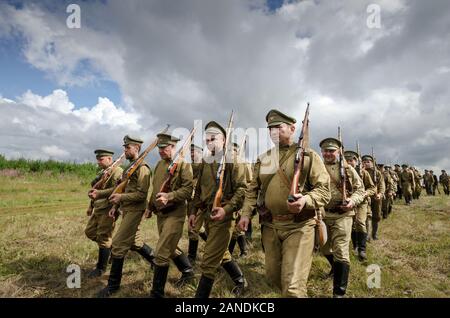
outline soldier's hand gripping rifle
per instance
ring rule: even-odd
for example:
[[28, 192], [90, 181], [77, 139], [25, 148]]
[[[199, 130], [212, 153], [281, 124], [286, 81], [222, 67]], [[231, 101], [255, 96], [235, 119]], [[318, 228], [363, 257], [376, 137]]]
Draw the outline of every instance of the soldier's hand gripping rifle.
[[[187, 138], [182, 146], [175, 155], [174, 158], [169, 165], [167, 169], [168, 176], [164, 181], [160, 188], [158, 193], [167, 193], [171, 192], [171, 188], [170, 184], [176, 171], [179, 164], [181, 163], [185, 156], [187, 149], [190, 145], [192, 140], [192, 137], [196, 129], [195, 126], [191, 131]], [[167, 211], [174, 206], [174, 203], [170, 201], [165, 205], [156, 201], [155, 206], [157, 210], [163, 212]]]
[[[307, 102], [307, 107], [305, 113], [300, 134], [299, 139], [296, 145], [297, 149], [295, 156], [294, 163], [294, 173], [293, 178], [291, 183], [290, 192], [288, 197], [288, 201], [292, 203], [298, 200], [302, 197], [299, 187], [299, 183], [300, 179], [304, 166], [304, 162], [305, 152], [309, 146], [309, 109], [310, 105]], [[322, 215], [320, 209], [315, 209], [316, 213], [315, 219], [317, 227], [316, 228], [320, 246], [324, 246], [327, 240], [327, 235], [326, 226], [322, 219]]]
[[[122, 153], [120, 157], [113, 162], [109, 167], [103, 170], [99, 178], [96, 178], [91, 190], [94, 189], [103, 189], [106, 183], [110, 177], [114, 169], [120, 165], [123, 161], [125, 157], [125, 153]], [[89, 206], [86, 212], [88, 216], [92, 215], [93, 210], [94, 206], [94, 200], [91, 199]]]
[[232, 110], [230, 117], [226, 133], [224, 148], [221, 160], [217, 170], [216, 179], [217, 188], [214, 199], [212, 208], [222, 207], [221, 203], [223, 195], [223, 185], [225, 172], [227, 155], [230, 150], [230, 144], [232, 147], [230, 140], [232, 127], [233, 123], [234, 113]]
[[[131, 177], [144, 161], [149, 152], [155, 148], [158, 142], [157, 136], [150, 145], [144, 150], [127, 170], [123, 174], [121, 179], [118, 184], [113, 191], [112, 195], [115, 194], [120, 194], [124, 193], [126, 187]], [[115, 219], [118, 215], [118, 210], [119, 204], [114, 204], [109, 213], [109, 217]], [[160, 133], [166, 133], [170, 125], [166, 125], [168, 126]]]

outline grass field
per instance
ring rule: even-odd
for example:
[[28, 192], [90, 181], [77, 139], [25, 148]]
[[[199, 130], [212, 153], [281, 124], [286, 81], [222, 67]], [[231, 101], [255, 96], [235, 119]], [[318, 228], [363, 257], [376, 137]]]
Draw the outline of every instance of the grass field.
[[[74, 174], [56, 175], [52, 173], [4, 173], [0, 172], [0, 297], [91, 297], [106, 284], [107, 274], [100, 279], [88, 280], [87, 273], [96, 265], [97, 245], [84, 236], [84, 228], [88, 220], [85, 213], [88, 204], [87, 193], [89, 183], [87, 178]], [[406, 207], [402, 202], [396, 201], [393, 214], [380, 224], [380, 240], [368, 244], [368, 261], [361, 265], [353, 255], [348, 292], [348, 297], [450, 297], [450, 198], [442, 195], [434, 197], [423, 195], [420, 201], [415, 201], [411, 207]], [[238, 260], [250, 285], [246, 297], [277, 297], [277, 292], [267, 284], [264, 275], [264, 259], [259, 240], [259, 226], [255, 226], [253, 246], [248, 257]], [[125, 263], [121, 290], [116, 297], [147, 297], [150, 289], [152, 274], [147, 263], [134, 252], [130, 252]], [[323, 257], [315, 255], [308, 288], [310, 297], [330, 297], [332, 288], [332, 280], [325, 277], [329, 270], [328, 262]], [[192, 297], [195, 292], [195, 286], [187, 286], [179, 290], [172, 286], [178, 274], [175, 268], [171, 266], [166, 292], [168, 297]], [[82, 268], [81, 289], [69, 289], [66, 285], [66, 267], [71, 264], [77, 264]], [[232, 284], [225, 273], [221, 270], [212, 293], [212, 297], [231, 297]], [[369, 264], [378, 264], [381, 269], [381, 288], [368, 289], [366, 282], [369, 275], [365, 270]], [[143, 222], [143, 231], [147, 244], [155, 246], [157, 239], [155, 218]], [[180, 245], [186, 252], [188, 235], [184, 235]], [[204, 246], [200, 243], [200, 257]]]

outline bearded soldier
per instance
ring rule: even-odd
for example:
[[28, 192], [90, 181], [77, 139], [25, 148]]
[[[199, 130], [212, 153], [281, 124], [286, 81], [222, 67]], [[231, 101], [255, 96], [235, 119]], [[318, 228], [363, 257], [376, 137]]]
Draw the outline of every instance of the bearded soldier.
[[323, 163], [318, 154], [309, 148], [305, 149], [304, 165], [299, 182], [300, 191], [301, 195], [297, 195], [292, 203], [288, 201], [294, 170], [295, 155], [298, 145], [293, 142], [296, 120], [277, 110], [272, 110], [265, 116], [271, 139], [276, 146], [259, 157], [254, 167], [252, 180], [246, 192], [246, 197], [239, 226], [245, 231], [256, 207], [260, 215], [262, 242], [264, 247], [266, 276], [269, 282], [281, 290], [281, 297], [307, 297], [307, 283], [313, 257], [313, 253], [316, 221], [314, 219], [317, 210], [324, 207], [330, 201], [329, 177]]
[[240, 268], [229, 252], [228, 248], [233, 229], [233, 214], [242, 207], [246, 186], [244, 165], [237, 162], [234, 155], [228, 158], [224, 168], [223, 193], [221, 206], [212, 208], [218, 185], [216, 181], [217, 172], [225, 149], [226, 137], [226, 130], [215, 121], [211, 121], [205, 127], [206, 144], [210, 153], [203, 160], [200, 168], [189, 218], [189, 225], [191, 229], [195, 226], [197, 214], [199, 210], [204, 213], [205, 227], [207, 235], [202, 261], [200, 266], [202, 275], [198, 285], [195, 298], [209, 298], [216, 275], [217, 271], [221, 264], [236, 286], [231, 291], [237, 296], [241, 296], [247, 283]]
[[[166, 133], [161, 133], [157, 135], [158, 139], [157, 145], [161, 159], [155, 167], [152, 188], [147, 215], [149, 218], [153, 213], [157, 215], [157, 223], [159, 238], [155, 249], [154, 274], [152, 288], [150, 296], [153, 298], [160, 298], [164, 297], [164, 289], [167, 278], [169, 268], [170, 260], [172, 260], [182, 275], [176, 285], [181, 286], [195, 276], [193, 270], [188, 258], [177, 246], [183, 232], [183, 228], [186, 217], [186, 203], [191, 197], [193, 189], [193, 175], [191, 165], [182, 160], [178, 162], [173, 162], [175, 155], [175, 148], [179, 139]], [[177, 165], [173, 174], [169, 179], [168, 167], [172, 164]], [[167, 189], [161, 189], [164, 182], [169, 182]]]
[[349, 165], [351, 165], [357, 171], [363, 182], [363, 185], [365, 190], [364, 201], [356, 207], [356, 213], [354, 219], [353, 219], [352, 236], [353, 247], [358, 253], [359, 260], [362, 261], [366, 259], [367, 224], [366, 225], [368, 209], [370, 209], [369, 204], [370, 197], [372, 197], [376, 192], [375, 184], [373, 182], [368, 172], [360, 166], [358, 168], [357, 164], [359, 159], [359, 155], [353, 151], [345, 151], [345, 157]]
[[355, 214], [355, 208], [363, 202], [365, 197], [365, 192], [362, 180], [354, 168], [346, 163], [344, 158], [342, 158], [344, 167], [344, 175], [341, 175], [340, 169], [339, 154], [343, 145], [338, 139], [332, 138], [326, 138], [320, 142], [320, 145], [326, 169], [330, 177], [331, 200], [325, 207], [325, 223], [327, 227], [328, 237], [328, 241], [322, 248], [322, 252], [331, 264], [333, 272], [333, 297], [343, 297], [346, 292], [350, 267], [350, 262], [349, 247], [351, 236], [353, 217]]
[[364, 169], [368, 172], [374, 183], [376, 187], [376, 192], [371, 198], [371, 207], [372, 215], [371, 219], [372, 225], [371, 233], [372, 235], [372, 239], [377, 240], [378, 224], [381, 219], [382, 215], [382, 199], [385, 192], [385, 185], [384, 178], [380, 171], [374, 166], [374, 160], [372, 156], [368, 155], [364, 155], [362, 158]]
[[[98, 261], [95, 269], [89, 273], [88, 277], [91, 278], [100, 276], [105, 272], [110, 254], [112, 239], [112, 235], [115, 225], [114, 219], [108, 216], [108, 212], [112, 208], [112, 204], [108, 202], [108, 198], [112, 193], [117, 182], [121, 177], [123, 171], [121, 167], [117, 166], [112, 170], [108, 179], [105, 183], [102, 189], [93, 189], [89, 191], [89, 197], [93, 202], [93, 212], [86, 227], [85, 232], [87, 237], [97, 243], [99, 248]], [[115, 153], [109, 150], [99, 149], [94, 151], [95, 152], [98, 165], [103, 171], [111, 166], [113, 162], [111, 156]], [[100, 180], [101, 174], [90, 184], [93, 186]]]

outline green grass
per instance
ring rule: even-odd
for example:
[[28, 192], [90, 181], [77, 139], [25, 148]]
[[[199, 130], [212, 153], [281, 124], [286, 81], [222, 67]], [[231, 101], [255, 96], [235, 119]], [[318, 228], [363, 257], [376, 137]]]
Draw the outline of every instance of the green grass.
[[[0, 297], [91, 297], [106, 284], [107, 275], [95, 280], [87, 280], [87, 273], [96, 265], [97, 245], [85, 238], [84, 231], [87, 220], [85, 213], [89, 201], [86, 194], [90, 179], [76, 174], [48, 175], [44, 173], [27, 173], [16, 176], [0, 175]], [[450, 198], [442, 196], [431, 197], [423, 196], [420, 201], [415, 201], [411, 207], [406, 207], [402, 202], [396, 201], [393, 214], [380, 224], [380, 240], [368, 244], [368, 260], [364, 263], [359, 263], [353, 254], [348, 292], [348, 297], [450, 297]], [[264, 258], [260, 243], [259, 226], [256, 224], [252, 248], [249, 256], [238, 261], [250, 285], [246, 297], [278, 297], [278, 292], [265, 281]], [[152, 273], [144, 260], [134, 252], [130, 252], [125, 263], [121, 290], [116, 297], [147, 297], [151, 286]], [[310, 297], [331, 297], [332, 280], [326, 277], [329, 270], [328, 262], [321, 255], [315, 255], [308, 285], [308, 292]], [[187, 286], [181, 289], [174, 288], [173, 283], [179, 275], [175, 267], [171, 265], [166, 292], [168, 297], [193, 297], [196, 286]], [[212, 297], [231, 297], [232, 282], [221, 269], [212, 293]], [[81, 289], [70, 289], [66, 287], [66, 267], [71, 264], [79, 264], [82, 270]], [[381, 289], [369, 289], [366, 284], [367, 278], [366, 267], [371, 264], [378, 264], [381, 268]], [[152, 247], [156, 246], [157, 238], [155, 217], [143, 222], [142, 230], [146, 242]], [[187, 237], [186, 232], [180, 243], [182, 250], [187, 250]], [[200, 260], [204, 245], [200, 242], [199, 254]], [[201, 275], [196, 267], [196, 275]]]

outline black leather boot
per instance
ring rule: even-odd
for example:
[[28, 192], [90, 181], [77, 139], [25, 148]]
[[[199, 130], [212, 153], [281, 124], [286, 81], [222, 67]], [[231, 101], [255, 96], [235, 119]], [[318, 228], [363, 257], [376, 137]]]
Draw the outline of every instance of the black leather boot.
[[372, 224], [372, 239], [374, 240], [378, 240], [377, 234], [378, 228], [378, 226], [379, 222], [377, 221], [373, 221]]
[[189, 241], [188, 252], [188, 258], [192, 266], [193, 265], [195, 264], [197, 254], [198, 246], [199, 243], [198, 240], [194, 240], [190, 239]]
[[363, 261], [367, 259], [366, 250], [366, 246], [367, 234], [363, 232], [357, 232], [356, 235], [357, 233], [358, 249], [358, 257], [360, 261]]
[[203, 275], [202, 275], [200, 280], [196, 291], [195, 298], [209, 298], [212, 288], [214, 281], [214, 280]]
[[237, 242], [239, 246], [240, 250], [240, 257], [245, 257], [248, 253], [248, 251], [246, 239], [244, 235], [239, 235], [237, 239]]
[[150, 295], [151, 298], [164, 298], [164, 291], [167, 278], [168, 274], [169, 266], [161, 266], [155, 265], [154, 270], [154, 274], [152, 288]]
[[350, 267], [348, 264], [340, 262], [334, 262], [334, 269], [333, 290], [333, 297], [336, 298], [340, 298], [344, 297], [346, 292], [348, 281], [349, 271]]
[[187, 256], [184, 253], [172, 259], [175, 264], [177, 268], [182, 274], [182, 275], [175, 284], [175, 286], [179, 288], [192, 281], [194, 277], [194, 274], [192, 266]]
[[234, 283], [235, 283], [235, 287], [233, 288], [232, 293], [237, 297], [243, 296], [244, 290], [247, 286], [247, 282], [244, 277], [243, 273], [237, 263], [233, 260], [229, 262], [223, 263], [222, 266], [226, 271]]
[[102, 276], [103, 274], [106, 270], [107, 265], [110, 254], [110, 248], [99, 248], [98, 259], [96, 266], [97, 267], [88, 274], [88, 278], [93, 278]]
[[333, 255], [331, 254], [327, 254], [329, 255], [324, 255], [325, 257], [328, 261], [331, 267], [330, 271], [328, 275], [330, 277], [332, 277], [334, 272], [333, 268], [334, 260]]
[[236, 243], [237, 240], [235, 238], [231, 238], [231, 239], [229, 243], [228, 249], [229, 249], [230, 254], [233, 254]]
[[108, 285], [97, 294], [97, 297], [103, 298], [108, 297], [115, 293], [119, 290], [122, 276], [122, 272], [123, 268], [124, 258], [116, 258], [112, 257], [112, 263], [110, 273], [108, 280]]
[[139, 249], [135, 250], [138, 253], [146, 260], [150, 263], [152, 270], [155, 266], [154, 259], [155, 258], [153, 249], [151, 247], [144, 243], [143, 247]]

